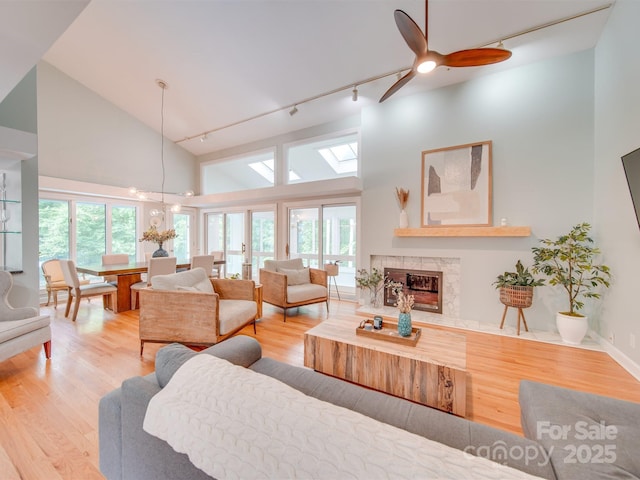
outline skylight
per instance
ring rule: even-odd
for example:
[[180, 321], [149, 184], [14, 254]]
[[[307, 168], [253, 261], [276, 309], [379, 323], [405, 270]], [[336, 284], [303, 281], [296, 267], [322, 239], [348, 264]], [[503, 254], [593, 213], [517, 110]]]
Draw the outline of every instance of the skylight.
[[341, 144], [325, 148], [318, 149], [318, 152], [337, 174], [341, 174], [357, 172], [357, 150], [358, 146], [356, 141], [351, 143]]
[[271, 160], [267, 160], [251, 163], [250, 162], [249, 166], [260, 175], [272, 184], [274, 183], [274, 159], [269, 159]]

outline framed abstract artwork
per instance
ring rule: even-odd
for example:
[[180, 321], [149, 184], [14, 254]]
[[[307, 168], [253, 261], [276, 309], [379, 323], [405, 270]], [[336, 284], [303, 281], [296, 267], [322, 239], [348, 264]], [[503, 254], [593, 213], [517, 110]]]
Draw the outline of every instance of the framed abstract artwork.
[[492, 226], [492, 141], [485, 141], [470, 144], [426, 151], [422, 152], [422, 200], [421, 217], [422, 227], [459, 226]]

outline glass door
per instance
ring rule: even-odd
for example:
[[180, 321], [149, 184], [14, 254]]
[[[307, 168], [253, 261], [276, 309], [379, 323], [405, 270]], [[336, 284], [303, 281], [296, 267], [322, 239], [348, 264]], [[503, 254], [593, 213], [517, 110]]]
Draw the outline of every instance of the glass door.
[[357, 208], [356, 204], [342, 204], [340, 205], [323, 205], [300, 208], [289, 208], [289, 237], [286, 252], [289, 258], [302, 258], [305, 266], [324, 269], [324, 265], [328, 263], [338, 263], [337, 275], [327, 278], [332, 286], [331, 292], [332, 296], [338, 296], [355, 297], [356, 258], [357, 248]]
[[226, 272], [227, 276], [234, 275], [242, 276], [242, 264], [245, 263], [246, 246], [245, 231], [245, 212], [226, 213], [225, 226], [225, 248]]
[[289, 259], [302, 258], [304, 266], [318, 268], [320, 260], [320, 251], [319, 222], [320, 210], [317, 206], [312, 208], [293, 208], [289, 209], [289, 240], [286, 253]]
[[259, 269], [264, 266], [264, 260], [271, 259], [275, 259], [275, 215], [273, 211], [251, 211], [251, 248], [252, 278], [257, 279], [259, 276]]
[[196, 250], [195, 245], [196, 235], [194, 235], [192, 226], [195, 225], [195, 213], [190, 211], [183, 211], [179, 213], [173, 213], [172, 216], [173, 227], [177, 233], [177, 237], [171, 241], [173, 244], [170, 250], [177, 259], [179, 264], [182, 261], [189, 262], [193, 254]]
[[[275, 258], [275, 212], [271, 210], [260, 211], [246, 210], [241, 212], [213, 213], [205, 214], [206, 234], [205, 244], [209, 254], [215, 251], [223, 251], [226, 262], [225, 268], [227, 277], [235, 274], [242, 276], [242, 268], [244, 263], [251, 262], [251, 275], [253, 279], [258, 279], [258, 270], [264, 266], [264, 260]], [[251, 222], [248, 229], [246, 224], [248, 218]]]
[[338, 262], [337, 276], [329, 277], [328, 281], [333, 284], [332, 295], [344, 295], [348, 296], [355, 295], [356, 255], [356, 205], [327, 206], [322, 206], [323, 229], [322, 233], [323, 249], [322, 264]]

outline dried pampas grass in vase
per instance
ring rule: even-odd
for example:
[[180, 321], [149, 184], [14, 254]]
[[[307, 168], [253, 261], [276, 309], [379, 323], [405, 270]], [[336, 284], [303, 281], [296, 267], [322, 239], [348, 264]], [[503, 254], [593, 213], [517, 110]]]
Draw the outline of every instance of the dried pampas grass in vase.
[[408, 228], [409, 224], [408, 219], [408, 215], [406, 211], [406, 207], [408, 202], [409, 194], [409, 190], [405, 190], [401, 188], [396, 187], [396, 196], [401, 209], [399, 223], [399, 228]]

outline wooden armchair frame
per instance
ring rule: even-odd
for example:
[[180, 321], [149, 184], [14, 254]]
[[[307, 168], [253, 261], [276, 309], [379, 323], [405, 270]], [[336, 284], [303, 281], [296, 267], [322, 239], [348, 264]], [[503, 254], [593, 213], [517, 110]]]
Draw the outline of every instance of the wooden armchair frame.
[[[288, 299], [288, 282], [286, 274], [269, 270], [262, 268], [260, 271], [260, 282], [263, 286], [263, 301], [265, 302], [284, 309], [284, 320], [286, 323], [287, 309], [295, 307], [325, 302], [327, 307], [328, 314], [328, 293], [323, 296], [299, 302], [290, 302]], [[326, 271], [314, 268], [309, 268], [310, 278], [310, 283], [328, 287]]]
[[145, 342], [160, 343], [169, 343], [176, 342], [193, 346], [210, 346], [229, 338], [252, 322], [256, 333], [255, 317], [248, 319], [236, 328], [224, 334], [220, 334], [219, 302], [226, 299], [256, 301], [255, 283], [249, 280], [209, 279], [217, 293], [165, 290], [155, 290], [149, 287], [139, 290], [140, 300], [139, 333], [140, 337], [140, 355], [142, 356]]

